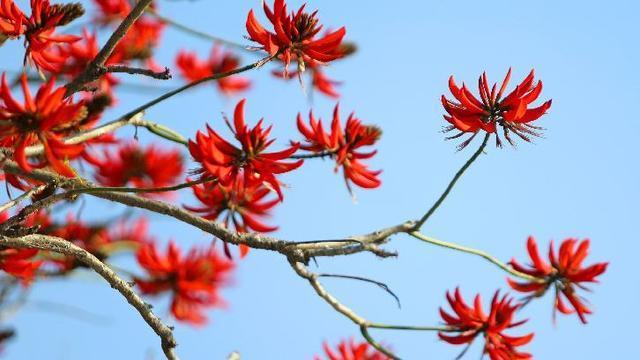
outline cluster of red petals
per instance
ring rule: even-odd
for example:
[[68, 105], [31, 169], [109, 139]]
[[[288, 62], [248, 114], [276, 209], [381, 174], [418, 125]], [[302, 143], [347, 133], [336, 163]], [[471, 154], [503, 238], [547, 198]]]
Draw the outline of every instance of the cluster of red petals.
[[[155, 145], [144, 147], [135, 142], [119, 144], [114, 153], [109, 149], [105, 149], [103, 158], [96, 161], [96, 169], [95, 178], [102, 185], [114, 187], [126, 186], [130, 185], [137, 188], [153, 188], [170, 186], [178, 181], [184, 170], [183, 160], [179, 149], [162, 149]], [[149, 192], [150, 196], [154, 194]], [[161, 195], [164, 193], [156, 193]]]
[[[278, 227], [265, 224], [262, 219], [270, 216], [270, 210], [280, 201], [276, 198], [270, 199], [268, 196], [272, 191], [260, 183], [247, 186], [242, 177], [226, 186], [215, 182], [209, 182], [193, 187], [195, 197], [201, 202], [202, 206], [184, 206], [188, 210], [202, 214], [203, 218], [214, 221], [220, 218], [225, 227], [233, 226], [236, 231], [241, 232], [255, 231], [263, 233], [275, 231]], [[247, 246], [239, 245], [241, 257], [245, 257], [249, 250]], [[231, 257], [230, 251], [225, 241], [224, 248], [226, 256]]]
[[[227, 72], [238, 68], [239, 64], [239, 58], [229, 51], [222, 51], [219, 46], [214, 45], [208, 59], [204, 60], [199, 59], [195, 52], [180, 51], [176, 58], [176, 64], [180, 72], [185, 79], [192, 82], [218, 74]], [[232, 95], [246, 90], [250, 88], [251, 83], [249, 79], [238, 75], [221, 78], [217, 81], [217, 85], [220, 91], [226, 95]]]
[[[35, 273], [41, 265], [42, 261], [35, 261], [33, 258], [38, 254], [38, 250], [34, 249], [17, 249], [4, 247], [0, 247], [0, 270], [19, 278], [23, 281], [24, 284], [28, 284], [32, 280]], [[0, 213], [0, 223], [2, 223], [8, 219], [8, 213]]]
[[478, 81], [480, 100], [463, 84], [461, 88], [457, 86], [452, 75], [449, 79], [449, 88], [456, 101], [448, 100], [444, 95], [441, 97], [442, 103], [448, 115], [444, 115], [445, 120], [452, 124], [445, 131], [457, 130], [459, 133], [447, 139], [457, 138], [466, 133], [474, 134], [458, 146], [463, 149], [481, 129], [489, 133], [496, 133], [496, 146], [502, 146], [496, 127], [501, 126], [505, 138], [511, 145], [516, 146], [510, 134], [513, 133], [529, 143], [532, 137], [539, 137], [541, 128], [530, 124], [541, 117], [551, 107], [552, 101], [550, 100], [537, 107], [530, 107], [533, 102], [537, 100], [542, 90], [542, 81], [534, 82], [534, 70], [511, 92], [503, 97], [511, 76], [510, 68], [499, 89], [495, 82], [489, 91], [489, 84], [485, 72]]
[[342, 57], [341, 44], [347, 30], [343, 27], [319, 37], [318, 35], [322, 29], [322, 25], [318, 24], [317, 11], [310, 13], [305, 12], [305, 5], [301, 6], [297, 12], [288, 13], [286, 4], [284, 0], [275, 0], [271, 10], [264, 1], [263, 6], [265, 14], [273, 26], [273, 32], [267, 30], [259, 23], [254, 14], [253, 9], [249, 12], [246, 23], [247, 31], [251, 40], [258, 43], [268, 52], [272, 55], [279, 54], [279, 58], [285, 63], [285, 71], [292, 60], [298, 61], [300, 71], [304, 69], [306, 63], [317, 62], [326, 63]]
[[361, 161], [373, 157], [378, 151], [360, 152], [359, 148], [375, 145], [382, 133], [379, 127], [363, 124], [352, 112], [348, 118], [343, 131], [339, 113], [339, 104], [334, 109], [330, 132], [326, 132], [321, 121], [316, 119], [310, 111], [310, 127], [305, 124], [300, 113], [297, 118], [297, 127], [305, 138], [305, 143], [299, 148], [319, 154], [326, 154], [336, 159], [336, 172], [342, 166], [347, 187], [350, 187], [349, 181], [363, 188], [376, 188], [380, 186], [381, 182], [378, 177], [382, 170], [375, 171], [371, 170]]
[[[357, 343], [352, 339], [348, 341], [342, 341], [337, 345], [337, 349], [333, 349], [325, 342], [323, 345], [324, 352], [327, 360], [389, 360], [387, 356], [376, 350], [367, 342], [363, 342]], [[313, 360], [322, 360], [322, 357], [316, 356]]]
[[[586, 315], [593, 313], [576, 292], [577, 288], [586, 289], [583, 283], [597, 283], [597, 277], [606, 271], [608, 263], [598, 263], [588, 266], [583, 266], [583, 262], [587, 256], [590, 243], [588, 239], [581, 241], [571, 238], [564, 240], [560, 246], [557, 253], [554, 250], [553, 242], [550, 242], [548, 253], [549, 262], [542, 259], [540, 255], [534, 238], [530, 236], [527, 242], [527, 248], [531, 263], [527, 266], [523, 266], [514, 259], [509, 264], [516, 270], [544, 280], [544, 283], [531, 282], [527, 283], [517, 282], [508, 278], [508, 283], [514, 290], [525, 293], [530, 293], [532, 297], [542, 296], [553, 285], [556, 291], [554, 308], [564, 314], [576, 313], [582, 322], [586, 323]], [[562, 295], [571, 304], [572, 310], [562, 299]]]
[[65, 59], [57, 50], [57, 45], [71, 43], [77, 41], [78, 37], [73, 35], [57, 34], [56, 28], [67, 24], [84, 14], [84, 10], [80, 4], [53, 5], [47, 0], [31, 0], [31, 14], [28, 18], [21, 9], [11, 0], [0, 0], [0, 42], [7, 38], [15, 38], [25, 35], [26, 51], [25, 60], [30, 60], [39, 69], [57, 73]]
[[280, 184], [275, 175], [291, 171], [302, 165], [303, 161], [287, 162], [282, 161], [288, 158], [298, 150], [299, 145], [295, 144], [287, 149], [277, 152], [264, 152], [268, 147], [272, 145], [275, 139], [269, 139], [271, 127], [264, 128], [262, 119], [251, 129], [245, 124], [244, 113], [245, 100], [243, 98], [235, 108], [233, 125], [226, 119], [227, 124], [232, 130], [236, 139], [240, 143], [240, 147], [235, 146], [226, 140], [208, 125], [206, 134], [198, 131], [195, 141], [189, 140], [189, 150], [194, 159], [203, 166], [197, 171], [204, 177], [216, 178], [223, 185], [228, 185], [236, 181], [239, 177], [243, 177], [244, 186], [252, 187], [262, 183], [274, 189], [282, 201], [283, 196], [281, 190]]
[[[63, 137], [87, 117], [87, 110], [83, 102], [76, 102], [71, 98], [65, 98], [65, 87], [54, 88], [55, 79], [51, 78], [47, 83], [42, 85], [34, 98], [28, 87], [26, 75], [21, 76], [21, 83], [24, 96], [24, 105], [15, 100], [7, 83], [5, 74], [3, 74], [0, 89], [0, 146], [12, 148], [14, 160], [26, 171], [31, 171], [33, 167], [41, 167], [49, 165], [60, 174], [69, 177], [75, 176], [74, 171], [64, 160], [78, 156], [83, 152], [84, 144], [67, 144], [63, 141]], [[35, 164], [28, 161], [25, 152], [26, 147], [42, 143], [44, 147], [45, 160]]]
[[184, 257], [175, 243], [170, 242], [166, 255], [160, 254], [155, 244], [151, 243], [145, 245], [137, 252], [137, 259], [141, 267], [148, 273], [148, 277], [134, 279], [144, 294], [155, 295], [167, 292], [172, 293], [171, 311], [174, 317], [178, 320], [197, 325], [202, 325], [207, 321], [202, 308], [211, 307], [219, 307], [225, 305], [219, 294], [220, 287], [228, 284], [230, 273], [235, 265], [229, 260], [219, 255], [213, 246], [205, 249], [191, 249]]
[[440, 314], [446, 325], [458, 333], [454, 334], [442, 332], [438, 334], [441, 340], [456, 345], [471, 344], [477, 336], [482, 334], [485, 340], [484, 353], [488, 354], [491, 360], [520, 360], [533, 359], [530, 354], [519, 351], [517, 347], [525, 345], [531, 341], [534, 336], [533, 332], [527, 335], [514, 337], [504, 334], [504, 331], [522, 324], [527, 321], [513, 322], [514, 315], [521, 304], [513, 304], [513, 300], [506, 294], [500, 297], [498, 290], [493, 297], [489, 314], [484, 312], [480, 295], [475, 296], [473, 306], [469, 306], [462, 297], [457, 287], [453, 295], [447, 292], [446, 296], [449, 304], [454, 313], [453, 315], [440, 308]]
[[7, 38], [13, 38], [21, 36], [25, 32], [26, 17], [19, 7], [11, 0], [0, 0], [0, 44]]

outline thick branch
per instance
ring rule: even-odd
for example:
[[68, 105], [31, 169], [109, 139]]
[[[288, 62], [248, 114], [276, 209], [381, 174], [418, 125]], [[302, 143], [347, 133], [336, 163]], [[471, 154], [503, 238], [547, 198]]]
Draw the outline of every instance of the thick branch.
[[168, 360], [178, 359], [174, 349], [177, 344], [173, 336], [172, 330], [166, 325], [152, 312], [150, 307], [137, 293], [133, 291], [130, 285], [122, 279], [112, 270], [93, 255], [85, 250], [64, 239], [56, 237], [43, 235], [34, 234], [16, 238], [0, 236], [0, 245], [13, 248], [21, 248], [45, 250], [71, 256], [92, 269], [108, 282], [112, 288], [116, 289], [138, 312], [145, 321], [161, 339], [163, 350]]

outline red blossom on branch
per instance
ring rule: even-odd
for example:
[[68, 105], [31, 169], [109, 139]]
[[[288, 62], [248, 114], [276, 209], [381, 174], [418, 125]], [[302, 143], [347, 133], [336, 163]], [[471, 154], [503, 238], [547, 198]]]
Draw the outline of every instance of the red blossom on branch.
[[[268, 199], [271, 190], [259, 183], [247, 186], [242, 177], [238, 177], [236, 181], [225, 186], [214, 182], [209, 182], [192, 187], [195, 197], [201, 202], [203, 206], [184, 206], [188, 210], [202, 214], [203, 218], [214, 221], [221, 217], [225, 227], [233, 226], [237, 232], [245, 232], [254, 231], [263, 233], [277, 230], [278, 226], [270, 226], [262, 222], [262, 218], [270, 217], [270, 210], [280, 201], [276, 198]], [[247, 246], [241, 244], [239, 248], [241, 257], [245, 257], [249, 250]], [[224, 242], [224, 251], [227, 256], [231, 257], [228, 243]]]
[[513, 322], [514, 313], [520, 308], [521, 304], [513, 304], [513, 300], [506, 294], [500, 297], [497, 290], [493, 297], [489, 314], [484, 312], [480, 295], [475, 296], [473, 306], [469, 306], [462, 297], [457, 287], [454, 294], [447, 292], [446, 297], [449, 304], [455, 315], [453, 315], [440, 308], [440, 314], [446, 325], [455, 331], [459, 331], [459, 334], [451, 335], [445, 332], [438, 333], [440, 339], [454, 345], [471, 344], [478, 335], [482, 335], [485, 340], [483, 353], [488, 354], [491, 360], [520, 360], [533, 359], [530, 354], [518, 351], [517, 347], [525, 345], [531, 341], [534, 336], [533, 332], [527, 335], [515, 337], [504, 334], [505, 330], [522, 325], [526, 320]]
[[315, 62], [326, 63], [337, 59], [343, 56], [340, 47], [347, 30], [343, 27], [322, 36], [317, 36], [322, 29], [316, 17], [317, 11], [310, 13], [305, 12], [305, 5], [301, 6], [298, 11], [289, 14], [284, 0], [274, 0], [273, 10], [263, 1], [263, 8], [266, 15], [273, 26], [273, 32], [267, 30], [259, 23], [254, 14], [253, 9], [249, 12], [246, 23], [249, 39], [260, 44], [270, 55], [280, 54], [279, 58], [284, 62], [286, 74], [288, 67], [292, 60], [297, 60], [299, 71], [304, 71], [305, 63]]
[[204, 325], [207, 320], [203, 312], [203, 308], [210, 307], [220, 307], [225, 305], [219, 294], [220, 287], [228, 284], [230, 273], [234, 267], [233, 263], [218, 254], [213, 246], [205, 249], [191, 249], [184, 257], [175, 242], [170, 242], [165, 256], [159, 253], [155, 243], [150, 243], [142, 247], [137, 254], [137, 259], [140, 265], [148, 274], [148, 278], [135, 278], [136, 283], [144, 294], [155, 295], [167, 292], [172, 293], [171, 311], [175, 319], [197, 325]]
[[[577, 288], [588, 290], [582, 283], [594, 283], [598, 282], [596, 278], [607, 270], [608, 262], [598, 263], [588, 266], [583, 266], [583, 262], [587, 256], [590, 243], [588, 239], [581, 241], [571, 238], [564, 240], [560, 246], [557, 253], [554, 251], [553, 242], [550, 242], [548, 253], [549, 263], [542, 259], [540, 255], [534, 238], [530, 236], [527, 241], [527, 249], [531, 262], [527, 267], [523, 266], [513, 258], [509, 264], [516, 270], [544, 280], [544, 283], [528, 282], [518, 282], [507, 278], [508, 283], [514, 290], [525, 293], [531, 293], [530, 298], [543, 296], [553, 284], [555, 292], [554, 319], [556, 309], [564, 314], [576, 313], [583, 323], [587, 323], [586, 315], [593, 313], [577, 293]], [[573, 309], [567, 306], [562, 299], [563, 295]]]
[[194, 159], [201, 164], [201, 168], [196, 171], [203, 176], [217, 178], [221, 184], [226, 185], [233, 183], [240, 176], [244, 177], [243, 182], [245, 186], [254, 186], [259, 183], [263, 183], [274, 189], [281, 200], [283, 199], [280, 182], [276, 179], [276, 175], [291, 171], [302, 165], [303, 161], [287, 162], [282, 162], [298, 150], [299, 145], [295, 144], [282, 151], [268, 153], [264, 151], [274, 143], [275, 139], [269, 139], [272, 126], [263, 129], [263, 118], [251, 129], [246, 125], [244, 117], [244, 106], [246, 102], [243, 98], [237, 105], [234, 112], [234, 121], [233, 126], [228, 119], [224, 119], [237, 140], [241, 145], [237, 147], [228, 142], [208, 125], [206, 134], [199, 131], [196, 135], [196, 140], [189, 140], [189, 150]]
[[28, 19], [25, 32], [27, 47], [25, 59], [30, 59], [37, 68], [55, 73], [59, 72], [61, 67], [65, 60], [64, 56], [60, 54], [56, 45], [66, 44], [74, 42], [81, 39], [75, 35], [59, 34], [55, 33], [57, 27], [65, 25], [84, 14], [84, 9], [80, 4], [50, 5], [49, 0], [31, 0], [31, 15]]
[[[54, 88], [55, 79], [51, 78], [47, 83], [42, 85], [33, 99], [27, 83], [26, 75], [22, 74], [21, 81], [22, 89], [24, 96], [24, 104], [21, 104], [14, 99], [6, 80], [7, 75], [3, 74], [0, 89], [0, 146], [14, 149], [13, 158], [25, 171], [31, 171], [33, 167], [40, 167], [49, 165], [60, 174], [69, 177], [75, 176], [73, 169], [64, 162], [65, 158], [75, 157], [82, 153], [85, 144], [66, 144], [63, 140], [63, 136], [87, 117], [87, 110], [83, 102], [74, 102], [72, 98], [65, 98], [65, 87]], [[28, 161], [25, 152], [26, 147], [38, 144], [43, 144], [46, 161], [35, 164]]]
[[[195, 52], [188, 52], [181, 49], [176, 58], [176, 65], [182, 76], [187, 80], [191, 82], [236, 69], [239, 65], [239, 58], [229, 51], [222, 51], [218, 45], [214, 45], [207, 60], [200, 60]], [[234, 75], [222, 78], [216, 82], [219, 89], [224, 95], [232, 95], [246, 90], [250, 88], [251, 83], [249, 79], [241, 76]]]
[[[155, 145], [143, 147], [135, 142], [130, 142], [119, 145], [115, 152], [108, 148], [104, 150], [103, 159], [97, 160], [95, 178], [100, 184], [113, 187], [132, 186], [136, 188], [149, 188], [166, 187], [176, 184], [184, 170], [183, 159], [178, 149], [162, 149]], [[149, 196], [166, 196], [168, 193], [150, 193], [142, 195]]]
[[27, 18], [20, 8], [15, 4], [13, 0], [0, 0], [0, 45], [8, 38], [15, 38], [23, 35], [27, 21]]
[[[323, 343], [323, 347], [325, 354], [327, 360], [388, 360], [388, 357], [380, 352], [372, 348], [370, 344], [366, 342], [357, 343], [352, 339], [348, 341], [342, 341], [337, 345], [337, 349], [335, 350], [330, 347], [328, 343]], [[313, 360], [321, 360], [324, 358], [316, 355]]]
[[361, 187], [370, 189], [379, 187], [381, 183], [378, 177], [382, 170], [374, 171], [370, 170], [362, 161], [373, 157], [378, 151], [361, 152], [360, 148], [374, 145], [382, 135], [380, 128], [370, 125], [364, 125], [352, 112], [348, 118], [343, 131], [339, 113], [339, 104], [334, 109], [330, 132], [325, 131], [321, 120], [317, 120], [311, 111], [309, 115], [310, 121], [310, 128], [305, 124], [300, 113], [297, 118], [297, 127], [305, 138], [305, 143], [299, 148], [319, 154], [327, 154], [336, 160], [335, 172], [342, 166], [346, 184], [351, 192], [350, 181]]
[[489, 91], [489, 84], [485, 73], [478, 79], [478, 84], [481, 101], [476, 98], [463, 82], [462, 88], [457, 86], [452, 75], [449, 79], [449, 89], [457, 102], [449, 100], [443, 95], [441, 99], [447, 114], [443, 116], [451, 125], [444, 130], [448, 132], [456, 129], [459, 133], [446, 139], [458, 138], [466, 133], [472, 133], [470, 137], [459, 145], [459, 149], [466, 147], [480, 130], [490, 133], [496, 133], [496, 145], [501, 148], [502, 144], [496, 128], [501, 126], [505, 139], [514, 147], [515, 143], [510, 136], [511, 132], [529, 143], [532, 137], [539, 137], [541, 128], [530, 124], [545, 114], [552, 104], [550, 100], [537, 107], [530, 108], [531, 103], [537, 100], [542, 90], [542, 81], [534, 82], [534, 70], [510, 93], [503, 98], [503, 94], [507, 87], [511, 76], [511, 69], [510, 69], [498, 90], [495, 82]]

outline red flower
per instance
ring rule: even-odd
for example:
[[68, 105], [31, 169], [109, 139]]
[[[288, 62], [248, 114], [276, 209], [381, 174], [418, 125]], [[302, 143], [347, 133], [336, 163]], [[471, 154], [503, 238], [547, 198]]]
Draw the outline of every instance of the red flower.
[[377, 178], [381, 171], [371, 171], [360, 161], [373, 157], [377, 151], [363, 152], [357, 151], [362, 147], [374, 145], [382, 134], [381, 130], [375, 126], [365, 125], [351, 113], [343, 131], [339, 113], [339, 105], [335, 105], [330, 133], [325, 131], [321, 120], [317, 120], [310, 111], [310, 129], [303, 121], [300, 113], [297, 118], [297, 125], [299, 130], [305, 138], [306, 142], [300, 148], [319, 154], [327, 154], [336, 160], [336, 172], [341, 165], [347, 187], [351, 190], [349, 181], [363, 188], [375, 188], [381, 186], [381, 181]]
[[497, 132], [497, 126], [501, 126], [505, 138], [511, 145], [516, 146], [510, 135], [510, 131], [514, 133], [525, 141], [530, 142], [532, 136], [536, 137], [541, 135], [538, 131], [543, 129], [529, 124], [544, 115], [551, 105], [552, 101], [550, 100], [535, 108], [530, 108], [530, 104], [538, 98], [542, 90], [542, 82], [538, 81], [534, 86], [534, 70], [510, 93], [503, 98], [502, 96], [508, 84], [511, 74], [510, 68], [498, 91], [496, 91], [497, 84], [493, 85], [490, 92], [486, 72], [479, 79], [479, 92], [482, 101], [478, 100], [467, 88], [464, 83], [460, 89], [455, 83], [452, 75], [449, 79], [449, 88], [454, 97], [458, 102], [450, 101], [443, 95], [441, 99], [447, 114], [443, 116], [451, 125], [445, 131], [457, 130], [459, 133], [446, 139], [458, 138], [466, 133], [472, 133], [472, 136], [459, 145], [460, 149], [466, 147], [481, 129], [489, 133], [496, 133], [496, 143], [499, 148], [503, 145]]
[[93, 0], [94, 3], [98, 10], [98, 14], [94, 18], [95, 22], [100, 25], [106, 25], [123, 20], [130, 13], [131, 9], [131, 3], [127, 0]]
[[234, 133], [235, 137], [241, 144], [241, 148], [236, 147], [224, 139], [214, 130], [207, 126], [207, 134], [198, 131], [195, 141], [189, 140], [189, 151], [196, 161], [202, 163], [202, 168], [197, 171], [205, 176], [211, 176], [217, 178], [221, 184], [228, 185], [234, 182], [237, 177], [243, 176], [245, 186], [252, 187], [259, 183], [265, 183], [275, 190], [281, 201], [283, 197], [279, 182], [274, 175], [291, 171], [302, 165], [302, 160], [291, 163], [282, 161], [297, 151], [299, 144], [295, 144], [287, 149], [278, 152], [266, 153], [265, 150], [276, 140], [268, 138], [271, 131], [271, 126], [264, 130], [262, 118], [252, 130], [248, 128], [244, 119], [244, 107], [246, 100], [242, 99], [237, 105], [234, 114], [234, 123], [233, 127], [227, 118], [225, 120]]
[[[116, 187], [132, 185], [137, 188], [151, 188], [171, 186], [177, 182], [184, 170], [182, 157], [179, 150], [175, 149], [167, 150], [161, 149], [154, 145], [143, 148], [133, 141], [119, 146], [115, 154], [108, 150], [104, 150], [104, 158], [97, 161], [95, 178], [101, 185]], [[167, 195], [167, 193], [155, 193], [155, 195]], [[144, 195], [153, 196], [153, 192]]]
[[316, 18], [317, 10], [310, 14], [305, 11], [305, 4], [296, 12], [287, 13], [287, 9], [284, 0], [274, 0], [273, 11], [263, 2], [264, 11], [269, 21], [273, 24], [274, 32], [267, 31], [256, 19], [253, 10], [250, 11], [247, 18], [246, 27], [251, 40], [260, 44], [268, 52], [272, 55], [279, 53], [279, 58], [285, 63], [285, 73], [291, 60], [297, 60], [299, 70], [304, 71], [305, 63], [316, 61], [323, 63], [329, 62], [341, 57], [340, 45], [346, 32], [344, 27], [320, 37], [316, 36], [323, 29]]
[[137, 20], [124, 37], [123, 37], [115, 48], [110, 60], [110, 62], [124, 64], [136, 60], [144, 62], [146, 66], [153, 70], [162, 70], [153, 59], [153, 53], [160, 41], [165, 24], [158, 20], [144, 17]]
[[[199, 60], [195, 52], [180, 51], [176, 58], [176, 64], [183, 77], [187, 80], [193, 82], [213, 75], [230, 71], [236, 69], [239, 64], [239, 58], [227, 51], [222, 52], [219, 46], [215, 45], [212, 49], [209, 58], [205, 61]], [[219, 89], [224, 95], [230, 95], [247, 90], [250, 86], [250, 80], [244, 77], [238, 76], [230, 76], [218, 80], [217, 83]]]
[[[264, 233], [277, 230], [278, 226], [270, 226], [262, 222], [261, 218], [269, 217], [269, 211], [278, 203], [278, 199], [266, 199], [271, 191], [262, 184], [258, 183], [251, 186], [246, 186], [242, 177], [238, 177], [236, 181], [226, 186], [216, 183], [210, 182], [199, 185], [193, 187], [194, 195], [204, 205], [200, 207], [184, 206], [188, 210], [203, 214], [203, 218], [214, 221], [221, 217], [225, 227], [232, 225], [239, 232], [255, 231]], [[239, 245], [241, 257], [245, 257], [249, 250], [247, 246]], [[227, 242], [224, 242], [224, 250], [226, 255], [231, 257]]]
[[509, 336], [503, 333], [506, 330], [520, 325], [527, 321], [513, 322], [513, 318], [520, 304], [513, 305], [507, 293], [500, 298], [498, 291], [494, 294], [489, 314], [484, 313], [480, 295], [476, 295], [473, 306], [468, 306], [462, 297], [457, 287], [453, 296], [448, 291], [446, 295], [449, 304], [455, 315], [449, 314], [440, 307], [440, 314], [447, 326], [461, 333], [453, 335], [443, 332], [438, 333], [441, 340], [455, 345], [470, 344], [480, 333], [485, 337], [484, 353], [488, 354], [491, 360], [500, 360], [533, 359], [530, 354], [518, 351], [517, 348], [530, 342], [534, 335], [533, 333], [517, 337]]
[[75, 42], [81, 38], [73, 35], [55, 34], [56, 27], [65, 25], [84, 14], [84, 9], [80, 4], [50, 5], [49, 0], [31, 0], [31, 15], [26, 26], [26, 36], [27, 48], [25, 57], [31, 59], [33, 63], [38, 69], [43, 69], [55, 73], [59, 72], [60, 68], [66, 59], [58, 51], [56, 45]]
[[[348, 341], [342, 341], [338, 344], [336, 353], [325, 341], [323, 346], [326, 357], [327, 360], [388, 360], [389, 358], [380, 352], [372, 348], [369, 343], [365, 342], [357, 343], [352, 339]], [[322, 360], [322, 357], [316, 356], [313, 360]]]
[[0, 44], [6, 40], [6, 38], [15, 38], [23, 35], [27, 21], [26, 17], [19, 7], [11, 0], [0, 0]]
[[36, 270], [40, 267], [41, 263], [40, 261], [33, 261], [32, 258], [36, 256], [39, 250], [35, 249], [24, 249], [2, 248], [0, 251], [0, 269], [14, 276], [22, 279], [25, 284], [27, 284], [32, 280]]
[[[68, 129], [72, 128], [86, 118], [87, 110], [82, 102], [75, 103], [72, 98], [65, 99], [65, 87], [54, 88], [55, 78], [51, 78], [47, 83], [41, 86], [34, 100], [28, 87], [26, 75], [21, 76], [22, 89], [24, 94], [24, 105], [17, 102], [12, 96], [11, 91], [7, 83], [5, 74], [3, 74], [0, 90], [0, 146], [14, 148], [13, 159], [26, 171], [30, 171], [34, 167], [41, 167], [47, 164], [62, 175], [69, 177], [76, 176], [73, 170], [63, 159], [76, 156], [83, 151], [84, 144], [65, 144], [62, 139]], [[46, 162], [35, 164], [28, 162], [25, 153], [26, 147], [37, 144], [43, 144]]]
[[[570, 238], [563, 241], [556, 256], [553, 247], [553, 242], [550, 243], [548, 255], [550, 263], [546, 262], [540, 257], [535, 239], [531, 235], [527, 242], [527, 248], [531, 262], [528, 267], [521, 266], [514, 258], [509, 264], [516, 270], [544, 280], [544, 284], [535, 282], [525, 283], [517, 282], [511, 279], [507, 279], [509, 284], [514, 290], [525, 293], [531, 293], [530, 298], [541, 296], [553, 285], [555, 289], [555, 296], [554, 317], [556, 309], [564, 314], [570, 314], [575, 312], [583, 323], [587, 323], [585, 315], [592, 313], [576, 293], [576, 287], [586, 289], [582, 283], [592, 283], [597, 282], [596, 278], [607, 270], [608, 263], [597, 263], [586, 267], [582, 264], [588, 254], [589, 240], [587, 239], [580, 242], [576, 239]], [[562, 299], [562, 294], [571, 305], [572, 309], [567, 306]]]
[[137, 254], [138, 263], [147, 271], [149, 277], [145, 279], [137, 278], [135, 280], [143, 294], [154, 295], [166, 292], [173, 292], [171, 307], [172, 313], [176, 319], [197, 325], [206, 324], [206, 317], [202, 312], [204, 307], [219, 307], [224, 306], [224, 302], [219, 295], [219, 288], [228, 284], [230, 273], [234, 266], [232, 262], [218, 255], [214, 247], [206, 249], [192, 249], [183, 257], [180, 251], [174, 242], [170, 242], [166, 255], [159, 254], [155, 244], [151, 243], [141, 248]]

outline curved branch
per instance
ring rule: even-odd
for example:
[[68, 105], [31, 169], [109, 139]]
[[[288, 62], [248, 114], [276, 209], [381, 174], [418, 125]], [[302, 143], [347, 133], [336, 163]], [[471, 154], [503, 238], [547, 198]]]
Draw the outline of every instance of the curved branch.
[[470, 166], [480, 155], [484, 150], [491, 134], [487, 133], [480, 147], [476, 151], [458, 171], [450, 182], [445, 190], [438, 199], [419, 221], [416, 223], [415, 230], [419, 230], [422, 226], [430, 217], [444, 201], [459, 179]]
[[133, 291], [130, 285], [122, 279], [112, 270], [93, 255], [85, 250], [64, 239], [56, 237], [36, 234], [15, 238], [0, 235], [0, 245], [15, 248], [35, 249], [55, 252], [73, 257], [92, 269], [97, 273], [124, 297], [138, 312], [145, 321], [161, 339], [162, 347], [167, 359], [171, 360], [178, 359], [174, 351], [177, 344], [173, 336], [172, 329], [166, 325], [152, 312], [150, 307], [137, 293]]
[[494, 256], [483, 251], [460, 245], [436, 239], [425, 235], [417, 231], [413, 231], [408, 234], [424, 242], [443, 247], [479, 256], [485, 259], [512, 275], [533, 282], [544, 283], [545, 280], [520, 272], [514, 269], [501, 261]]

